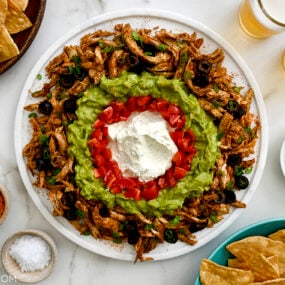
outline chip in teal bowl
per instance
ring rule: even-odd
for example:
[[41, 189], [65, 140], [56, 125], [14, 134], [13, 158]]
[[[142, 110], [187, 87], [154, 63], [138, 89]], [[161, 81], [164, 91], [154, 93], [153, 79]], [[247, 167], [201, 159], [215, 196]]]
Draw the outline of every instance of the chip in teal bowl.
[[[216, 248], [213, 253], [207, 258], [214, 262], [221, 265], [227, 265], [227, 260], [233, 257], [232, 255], [226, 248], [227, 245], [235, 241], [237, 241], [250, 236], [257, 236], [255, 235], [263, 236], [267, 236], [281, 229], [285, 229], [285, 218], [275, 218], [261, 221], [254, 224], [252, 224], [241, 229], [232, 235]], [[199, 275], [196, 280], [194, 285], [201, 285]]]

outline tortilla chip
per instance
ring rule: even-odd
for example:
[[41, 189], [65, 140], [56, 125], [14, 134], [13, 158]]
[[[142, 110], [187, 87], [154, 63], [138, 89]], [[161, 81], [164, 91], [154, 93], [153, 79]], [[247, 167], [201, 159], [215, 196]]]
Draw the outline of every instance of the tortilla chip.
[[11, 37], [8, 31], [4, 25], [0, 26], [0, 46], [2, 47], [1, 49], [0, 58], [0, 62], [3, 62], [19, 54], [19, 50], [17, 46]]
[[268, 236], [269, 238], [277, 241], [281, 241], [281, 242], [285, 243], [285, 229], [280, 229], [282, 230], [279, 230], [273, 233]]
[[8, 8], [7, 0], [0, 0], [0, 26], [2, 26], [5, 22], [7, 12]]
[[253, 236], [246, 238], [236, 242], [234, 242], [230, 244], [226, 247], [233, 255], [237, 256], [237, 254], [239, 255], [240, 248], [242, 248], [248, 250], [249, 248], [258, 252], [268, 258], [268, 257], [273, 256], [277, 256], [278, 258], [278, 265], [280, 272], [280, 277], [285, 277], [285, 245], [284, 243], [280, 241], [276, 241], [266, 237], [258, 236]]
[[32, 24], [28, 17], [27, 17], [21, 9], [17, 6], [13, 0], [8, 0], [8, 9], [6, 18], [5, 22], [5, 26], [6, 26], [10, 34], [14, 34], [22, 31], [32, 26]]
[[244, 245], [238, 246], [240, 245], [236, 245], [234, 252], [235, 252], [234, 255], [248, 266], [247, 270], [251, 270], [254, 276], [254, 280], [259, 282], [260, 281], [264, 281], [279, 278], [279, 269], [277, 265], [277, 268], [261, 253], [257, 251], [253, 248], [247, 248], [242, 246]]
[[279, 279], [270, 280], [262, 282], [256, 282], [251, 285], [285, 285], [285, 278], [277, 278]]
[[254, 277], [251, 271], [246, 270], [242, 270], [219, 265], [207, 259], [203, 259], [201, 264], [200, 271], [200, 279], [202, 285], [211, 285], [215, 284], [224, 285], [247, 285], [253, 283]]
[[30, 0], [14, 0], [15, 4], [23, 11], [27, 8], [29, 1]]

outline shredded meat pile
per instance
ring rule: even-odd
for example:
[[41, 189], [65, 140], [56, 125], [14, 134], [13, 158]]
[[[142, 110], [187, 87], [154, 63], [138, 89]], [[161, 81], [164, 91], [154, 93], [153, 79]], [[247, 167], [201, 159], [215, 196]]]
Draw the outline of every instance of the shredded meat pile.
[[[245, 204], [237, 200], [234, 193], [248, 186], [237, 182], [248, 171], [255, 164], [254, 149], [261, 126], [258, 118], [249, 111], [254, 93], [252, 89], [244, 90], [233, 82], [233, 78], [227, 73], [227, 69], [222, 65], [224, 57], [223, 50], [219, 48], [208, 54], [201, 53], [203, 38], [198, 38], [196, 33], [173, 33], [160, 28], [135, 30], [128, 24], [115, 25], [114, 31], [106, 31], [98, 30], [82, 37], [78, 46], [64, 46], [63, 51], [50, 62], [46, 68], [48, 80], [41, 89], [31, 94], [38, 102], [24, 107], [30, 114], [30, 121], [33, 131], [31, 139], [22, 152], [27, 160], [27, 167], [36, 178], [34, 184], [38, 188], [47, 189], [49, 198], [53, 206], [55, 216], [64, 216], [83, 234], [90, 234], [96, 238], [121, 242], [125, 240], [134, 245], [137, 260], [143, 261], [152, 258], [143, 256], [165, 240], [171, 243], [179, 240], [192, 245], [196, 243], [195, 232], [214, 225], [230, 212], [230, 207], [245, 207]], [[213, 170], [214, 177], [210, 190], [204, 192], [203, 196], [186, 199], [182, 208], [178, 209], [170, 215], [164, 215], [160, 217], [147, 217], [141, 214], [129, 214], [124, 209], [117, 207], [109, 209], [100, 201], [89, 201], [83, 198], [75, 182], [74, 159], [68, 155], [68, 143], [66, 134], [70, 123], [76, 120], [75, 107], [76, 101], [90, 85], [98, 85], [102, 77], [116, 78], [124, 71], [139, 73], [144, 70], [153, 74], [184, 81], [190, 92], [196, 95], [202, 108], [212, 116], [218, 130], [221, 154]]]

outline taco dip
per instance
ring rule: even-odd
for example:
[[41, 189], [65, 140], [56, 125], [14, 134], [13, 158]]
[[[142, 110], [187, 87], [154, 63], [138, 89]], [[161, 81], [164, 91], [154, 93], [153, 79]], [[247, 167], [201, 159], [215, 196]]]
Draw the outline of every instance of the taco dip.
[[129, 248], [127, 260], [142, 261], [168, 257], [153, 257], [158, 247], [168, 252], [179, 244], [178, 255], [189, 251], [200, 243], [199, 234], [209, 231], [212, 238], [217, 227], [224, 228], [229, 217], [247, 206], [248, 198], [256, 187], [256, 172], [263, 128], [256, 100], [256, 92], [246, 80], [240, 80], [240, 74], [228, 68], [228, 51], [219, 45], [209, 45], [207, 35], [198, 29], [173, 29], [167, 25], [155, 25], [147, 18], [139, 25], [124, 18], [101, 27], [95, 25], [82, 30], [76, 40], [64, 41], [40, 63], [42, 68], [34, 72], [33, 87], [23, 105], [29, 135], [22, 146], [21, 153], [29, 180], [37, 196], [47, 195], [48, 220], [65, 223], [62, 232], [67, 235], [66, 228], [88, 248], [93, 239], [106, 244], [119, 253]]

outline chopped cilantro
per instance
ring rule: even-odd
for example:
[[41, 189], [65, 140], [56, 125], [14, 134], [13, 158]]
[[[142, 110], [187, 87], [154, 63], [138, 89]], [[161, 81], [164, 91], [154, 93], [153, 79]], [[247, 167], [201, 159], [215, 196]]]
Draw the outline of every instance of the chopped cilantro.
[[36, 118], [37, 116], [37, 114], [33, 112], [29, 114], [28, 117], [31, 118]]
[[218, 93], [220, 89], [219, 88], [216, 83], [215, 85], [214, 83], [213, 88], [213, 90], [217, 93]]
[[234, 92], [239, 93], [240, 93], [241, 87], [235, 86], [232, 88]]
[[142, 46], [143, 46], [144, 42], [143, 44], [143, 39], [141, 37], [138, 33], [137, 31], [133, 31], [132, 34], [133, 39], [137, 42]]
[[119, 233], [113, 231], [112, 234], [113, 242], [118, 244], [122, 242], [121, 237]]
[[169, 223], [170, 223], [170, 225], [174, 226], [178, 225], [180, 221], [180, 217], [179, 216], [175, 216]]
[[252, 166], [251, 166], [249, 167], [248, 167], [244, 170], [245, 174], [250, 174], [252, 171]]
[[240, 166], [235, 166], [234, 171], [234, 175], [237, 176], [241, 176], [243, 173], [243, 168]]
[[167, 45], [161, 44], [157, 46], [157, 49], [161, 51], [165, 51], [166, 50], [166, 46]]
[[37, 74], [37, 79], [40, 80], [42, 79], [42, 75], [41, 74]]
[[75, 213], [78, 217], [83, 218], [85, 217], [85, 213], [82, 211], [78, 209], [75, 211]]
[[45, 134], [43, 134], [39, 136], [39, 141], [40, 145], [48, 145], [49, 141], [49, 137]]

